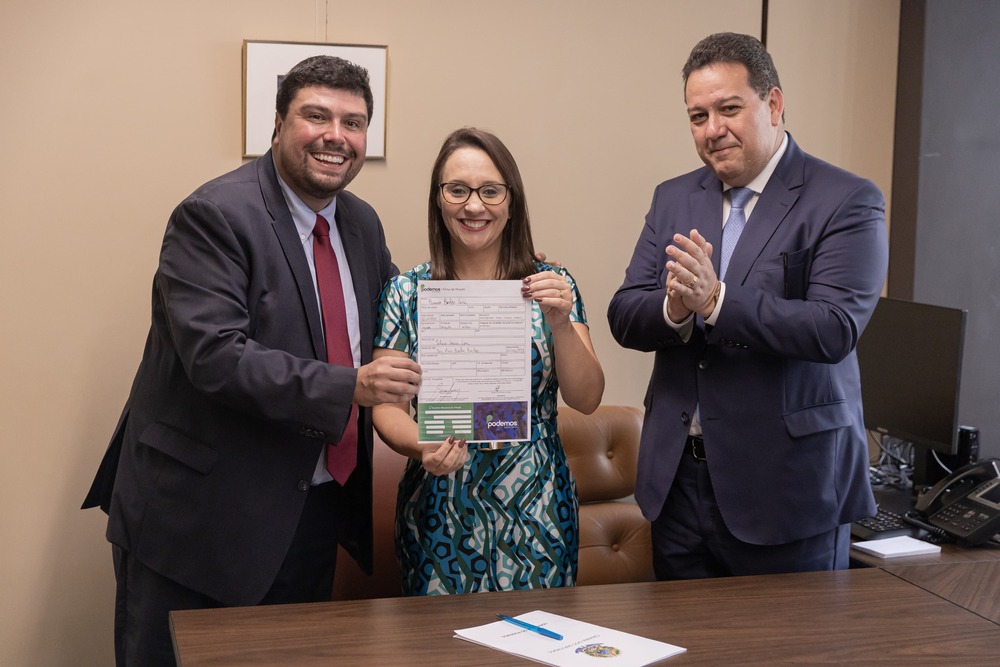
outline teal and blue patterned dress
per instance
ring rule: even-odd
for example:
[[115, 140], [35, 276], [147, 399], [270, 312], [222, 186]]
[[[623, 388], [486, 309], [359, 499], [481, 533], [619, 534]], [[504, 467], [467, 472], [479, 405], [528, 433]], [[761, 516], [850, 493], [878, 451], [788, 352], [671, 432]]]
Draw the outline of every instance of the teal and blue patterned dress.
[[[470, 444], [469, 458], [464, 467], [446, 476], [427, 474], [419, 460], [409, 460], [399, 486], [396, 515], [396, 545], [404, 593], [414, 595], [461, 593], [569, 586], [576, 584], [578, 541], [578, 503], [575, 486], [556, 427], [557, 384], [549, 327], [537, 303], [532, 301], [532, 442], [494, 451], [479, 450]], [[383, 290], [376, 347], [400, 350], [417, 359], [417, 281], [430, 279], [430, 263], [425, 263], [393, 279]], [[565, 276], [573, 291], [572, 321], [586, 323], [585, 308], [573, 278], [562, 268], [536, 262], [537, 272], [549, 270]]]

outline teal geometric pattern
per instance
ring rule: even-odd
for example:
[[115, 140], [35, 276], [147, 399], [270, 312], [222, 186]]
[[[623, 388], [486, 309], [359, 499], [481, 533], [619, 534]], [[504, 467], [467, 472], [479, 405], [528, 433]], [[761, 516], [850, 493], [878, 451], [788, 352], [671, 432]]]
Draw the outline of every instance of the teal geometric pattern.
[[[404, 593], [412, 595], [463, 593], [568, 586], [576, 584], [578, 537], [578, 503], [575, 486], [557, 430], [556, 417], [558, 383], [555, 376], [550, 330], [537, 303], [532, 302], [532, 442], [494, 451], [470, 449], [467, 464], [450, 475], [434, 476], [425, 472], [419, 461], [409, 459], [399, 486], [396, 515], [396, 546]], [[418, 354], [416, 281], [430, 279], [430, 263], [425, 263], [393, 279], [383, 291], [375, 346], [403, 351], [415, 360]], [[564, 276], [572, 288], [574, 303], [571, 320], [587, 324], [585, 308], [573, 277], [563, 268], [536, 262], [537, 272], [549, 270]]]

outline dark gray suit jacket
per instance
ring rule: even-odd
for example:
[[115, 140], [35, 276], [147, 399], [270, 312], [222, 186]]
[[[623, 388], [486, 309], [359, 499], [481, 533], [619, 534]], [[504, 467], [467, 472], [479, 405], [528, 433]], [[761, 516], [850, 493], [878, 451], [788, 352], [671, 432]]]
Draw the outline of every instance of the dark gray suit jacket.
[[709, 469], [722, 516], [733, 535], [750, 544], [779, 544], [809, 537], [875, 512], [868, 476], [868, 459], [855, 346], [877, 302], [886, 276], [888, 252], [882, 193], [871, 183], [805, 154], [790, 138], [787, 150], [757, 202], [729, 264], [725, 298], [715, 326], [706, 326], [699, 316], [692, 336], [686, 344], [664, 320], [666, 247], [677, 232], [687, 235], [695, 227], [714, 245], [713, 262], [718, 272], [723, 203], [722, 184], [707, 167], [659, 184], [623, 284], [612, 298], [608, 313], [612, 333], [622, 346], [656, 353], [646, 397], [636, 496], [647, 518], [656, 519], [670, 490], [695, 408], [699, 406]]
[[[132, 390], [84, 507], [100, 506], [109, 513], [108, 538], [160, 574], [231, 606], [259, 603], [271, 585], [293, 537], [315, 467], [325, 443], [339, 441], [350, 412], [357, 371], [326, 363], [322, 323], [306, 256], [281, 191], [270, 153], [202, 186], [177, 207], [169, 220], [153, 285], [151, 328]], [[363, 363], [369, 362], [381, 287], [395, 273], [379, 218], [368, 204], [345, 191], [339, 195], [336, 216], [350, 268], [359, 309]], [[371, 475], [372, 435], [370, 410], [359, 411], [359, 462], [345, 489], [345, 506], [338, 508], [342, 543], [367, 571], [371, 566]]]

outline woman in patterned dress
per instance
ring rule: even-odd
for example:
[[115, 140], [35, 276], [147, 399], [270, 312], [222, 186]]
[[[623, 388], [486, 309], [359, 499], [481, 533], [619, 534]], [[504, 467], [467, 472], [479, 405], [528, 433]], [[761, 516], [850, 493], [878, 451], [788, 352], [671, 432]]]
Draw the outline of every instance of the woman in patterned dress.
[[512, 155], [500, 140], [488, 132], [466, 127], [451, 134], [445, 141], [432, 171], [429, 199], [429, 240], [431, 259], [392, 280], [383, 291], [375, 357], [394, 355], [418, 358], [416, 282], [423, 279], [522, 279], [522, 296], [532, 301], [532, 439], [491, 450], [450, 437], [436, 444], [417, 444], [417, 426], [406, 403], [377, 405], [372, 413], [378, 434], [393, 450], [410, 457], [399, 486], [396, 517], [396, 544], [404, 593], [416, 595], [523, 589], [574, 585], [577, 571], [578, 530], [576, 490], [556, 428], [557, 389], [567, 405], [589, 414], [600, 404], [605, 379], [590, 339], [583, 302], [572, 276], [565, 269], [535, 260], [522, 179]]

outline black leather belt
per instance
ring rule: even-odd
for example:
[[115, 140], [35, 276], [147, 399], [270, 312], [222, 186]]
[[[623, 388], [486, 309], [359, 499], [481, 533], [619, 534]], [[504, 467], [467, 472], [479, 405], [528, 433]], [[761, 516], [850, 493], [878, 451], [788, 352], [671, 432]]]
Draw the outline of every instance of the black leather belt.
[[702, 461], [706, 460], [703, 436], [694, 436], [688, 435], [686, 442], [685, 449], [695, 460]]
[[468, 443], [468, 448], [489, 451], [494, 451], [506, 449], [514, 447], [522, 443], [519, 441], [490, 441], [488, 442]]

